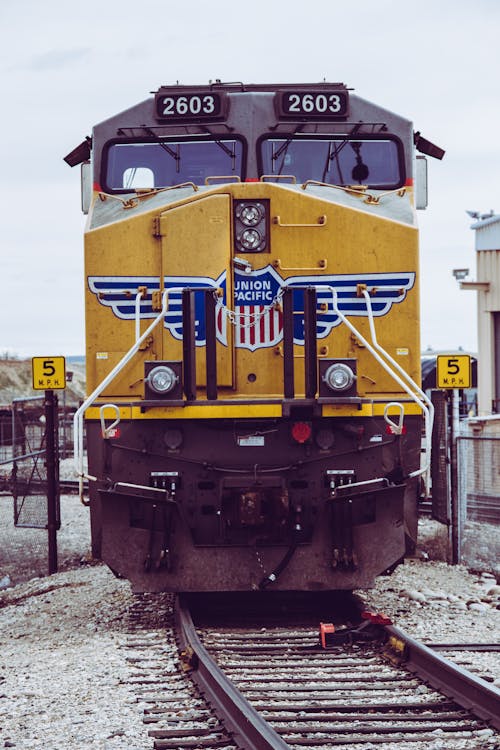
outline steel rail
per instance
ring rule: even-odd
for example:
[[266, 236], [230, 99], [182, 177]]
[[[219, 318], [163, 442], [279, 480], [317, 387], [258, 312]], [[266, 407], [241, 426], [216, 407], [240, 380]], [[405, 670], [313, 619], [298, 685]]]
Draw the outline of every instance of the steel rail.
[[460, 652], [462, 651], [477, 652], [500, 652], [500, 643], [456, 643], [452, 642], [448, 643], [443, 642], [437, 643], [432, 642], [426, 644], [428, 648], [437, 651], [456, 651]]
[[184, 655], [184, 661], [191, 670], [191, 677], [198, 686], [206, 699], [212, 706], [237, 745], [246, 750], [289, 750], [289, 746], [255, 710], [213, 661], [199, 639], [194, 626], [185, 597], [179, 596], [176, 605], [176, 619], [180, 646]]
[[[456, 702], [482, 719], [488, 721], [495, 729], [500, 729], [500, 691], [489, 683], [447, 660], [427, 646], [417, 641], [394, 625], [386, 625], [384, 628], [395, 651], [400, 651], [405, 661], [405, 666], [419, 677], [447, 696], [453, 698]], [[403, 648], [397, 648], [402, 644]]]

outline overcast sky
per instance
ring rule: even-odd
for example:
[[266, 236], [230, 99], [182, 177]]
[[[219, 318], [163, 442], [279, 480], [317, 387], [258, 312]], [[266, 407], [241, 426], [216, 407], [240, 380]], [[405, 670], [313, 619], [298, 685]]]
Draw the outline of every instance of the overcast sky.
[[474, 233], [465, 209], [500, 210], [498, 183], [500, 176], [500, 3], [495, 0], [424, 0], [415, 3], [402, 0], [192, 0], [182, 3], [165, 0], [89, 0], [78, 4], [64, 0], [0, 0], [1, 100], [1, 295], [0, 354], [8, 352], [22, 356], [83, 354], [84, 349], [82, 237], [84, 222], [80, 209], [79, 168], [70, 169], [61, 159], [90, 132], [93, 125], [140, 101], [164, 83], [205, 83], [210, 79], [251, 82], [281, 82], [342, 81], [364, 97], [412, 120], [417, 131], [447, 151], [444, 161], [429, 160], [430, 206], [419, 214], [421, 232], [422, 348], [477, 350], [476, 293], [459, 291], [451, 269], [468, 266], [475, 279]]

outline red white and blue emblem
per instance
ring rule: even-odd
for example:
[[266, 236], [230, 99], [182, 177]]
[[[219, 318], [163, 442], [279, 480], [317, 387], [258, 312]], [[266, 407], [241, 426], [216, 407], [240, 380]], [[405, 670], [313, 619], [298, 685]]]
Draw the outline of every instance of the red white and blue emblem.
[[[293, 288], [293, 310], [304, 310], [303, 296], [304, 288], [314, 286], [317, 293], [317, 337], [324, 338], [341, 322], [337, 310], [348, 317], [357, 316], [368, 317], [367, 306], [364, 297], [358, 295], [359, 285], [364, 285], [370, 293], [372, 313], [376, 317], [386, 316], [394, 304], [401, 303], [415, 284], [415, 272], [405, 272], [296, 276], [283, 279], [270, 264], [265, 268], [247, 273], [236, 268], [234, 272], [234, 302], [232, 306], [227, 305], [227, 275], [226, 270], [217, 278], [194, 276], [164, 277], [164, 289], [172, 289], [164, 326], [176, 340], [182, 340], [182, 288], [195, 291], [196, 345], [205, 346], [204, 294], [196, 293], [206, 289], [222, 290], [217, 310], [217, 337], [221, 344], [227, 345], [227, 326], [232, 322], [235, 329], [235, 346], [253, 351], [260, 348], [271, 347], [279, 344], [283, 337], [283, 324], [280, 299], [285, 287]], [[88, 278], [89, 290], [95, 294], [99, 303], [110, 308], [115, 316], [124, 320], [134, 320], [136, 313], [136, 295], [140, 287], [146, 287], [146, 293], [140, 301], [140, 319], [157, 317], [152, 305], [152, 293], [160, 290], [160, 277], [93, 276]], [[303, 317], [297, 313], [294, 317], [294, 342], [299, 345], [304, 343]]]
[[236, 268], [234, 276], [235, 346], [239, 348], [255, 349], [277, 345], [281, 341], [283, 334], [283, 322], [281, 309], [277, 302], [284, 285], [284, 281], [271, 265], [249, 274]]

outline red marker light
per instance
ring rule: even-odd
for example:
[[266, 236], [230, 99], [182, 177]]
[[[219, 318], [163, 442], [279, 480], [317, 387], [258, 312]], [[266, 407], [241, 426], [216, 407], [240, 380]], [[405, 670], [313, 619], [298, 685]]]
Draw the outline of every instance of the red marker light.
[[389, 424], [387, 424], [386, 427], [386, 434], [392, 435], [393, 434], [407, 434], [407, 429], [405, 425], [402, 426], [401, 432], [398, 432], [396, 427]]
[[305, 443], [311, 438], [312, 432], [311, 424], [306, 422], [297, 422], [293, 424], [292, 431], [292, 436], [295, 441], [301, 444]]
[[105, 439], [119, 439], [121, 436], [121, 432], [119, 427], [115, 427], [110, 429], [109, 429], [102, 433], [102, 437]]

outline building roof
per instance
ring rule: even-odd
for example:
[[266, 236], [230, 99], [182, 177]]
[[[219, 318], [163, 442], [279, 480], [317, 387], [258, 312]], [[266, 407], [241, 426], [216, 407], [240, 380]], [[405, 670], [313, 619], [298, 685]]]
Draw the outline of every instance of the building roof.
[[488, 215], [471, 225], [471, 229], [477, 230], [498, 222], [500, 222], [500, 214], [494, 214], [492, 215]]
[[471, 226], [471, 229], [476, 230], [475, 239], [475, 247], [476, 251], [496, 251], [500, 250], [500, 214], [483, 214], [479, 221], [478, 221]]

